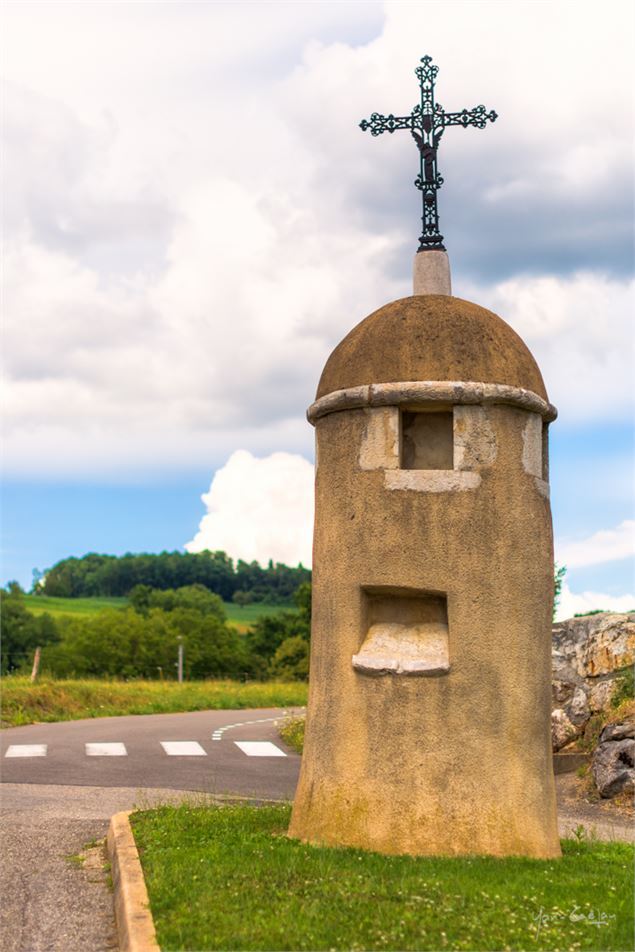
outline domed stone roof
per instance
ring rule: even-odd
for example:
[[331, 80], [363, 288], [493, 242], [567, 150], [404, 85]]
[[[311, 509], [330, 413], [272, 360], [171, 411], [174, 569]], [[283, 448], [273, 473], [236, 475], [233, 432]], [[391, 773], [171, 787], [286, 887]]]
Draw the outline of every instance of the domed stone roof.
[[504, 385], [531, 391], [546, 401], [547, 396], [541, 373], [527, 346], [508, 324], [491, 311], [459, 298], [443, 295], [418, 295], [397, 300], [382, 307], [361, 321], [337, 346], [327, 361], [318, 386], [316, 399], [340, 390], [368, 385], [406, 381], [470, 381]]

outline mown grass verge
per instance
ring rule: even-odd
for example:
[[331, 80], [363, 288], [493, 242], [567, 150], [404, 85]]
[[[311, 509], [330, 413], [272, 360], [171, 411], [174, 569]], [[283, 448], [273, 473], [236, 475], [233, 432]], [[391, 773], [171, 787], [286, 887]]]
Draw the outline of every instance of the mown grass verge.
[[16, 726], [33, 723], [133, 714], [171, 713], [211, 709], [232, 709], [297, 706], [306, 704], [307, 684], [298, 682], [283, 683], [275, 682], [193, 681], [180, 684], [167, 681], [123, 681], [88, 679], [59, 680], [43, 679], [32, 685], [27, 677], [7, 676], [3, 679], [1, 719], [3, 727]]
[[315, 950], [566, 949], [621, 950], [631, 948], [633, 921], [632, 878], [633, 848], [626, 844], [564, 840], [562, 860], [542, 861], [525, 859], [388, 857], [352, 849], [332, 849], [309, 846], [285, 837], [290, 812], [287, 806], [209, 808], [185, 805], [135, 813], [131, 819], [144, 870], [161, 950]]

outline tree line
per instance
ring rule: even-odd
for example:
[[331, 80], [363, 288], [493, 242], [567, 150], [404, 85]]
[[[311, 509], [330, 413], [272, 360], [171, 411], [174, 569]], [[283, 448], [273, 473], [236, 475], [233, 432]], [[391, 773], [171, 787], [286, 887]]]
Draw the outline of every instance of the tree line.
[[299, 586], [311, 580], [311, 572], [302, 566], [292, 567], [271, 561], [264, 568], [257, 562], [233, 561], [224, 551], [205, 551], [198, 553], [164, 552], [157, 554], [129, 554], [118, 556], [89, 553], [80, 558], [73, 557], [65, 558], [44, 572], [34, 571], [34, 592], [50, 596], [69, 597], [126, 596], [139, 584], [160, 590], [177, 589], [193, 585], [201, 585], [225, 600], [245, 604], [252, 602], [272, 604], [288, 603]]
[[14, 583], [1, 592], [0, 607], [2, 631], [0, 658], [2, 674], [29, 672], [35, 648], [42, 647], [42, 673], [56, 677], [175, 678], [179, 643], [183, 646], [185, 679], [215, 678], [305, 680], [308, 676], [311, 598], [311, 585], [305, 582], [295, 593], [296, 610], [262, 616], [245, 635], [228, 624], [222, 599], [201, 584], [161, 590], [139, 585], [130, 592], [128, 606], [120, 609], [108, 609], [84, 617], [35, 615], [25, 606], [22, 589]]

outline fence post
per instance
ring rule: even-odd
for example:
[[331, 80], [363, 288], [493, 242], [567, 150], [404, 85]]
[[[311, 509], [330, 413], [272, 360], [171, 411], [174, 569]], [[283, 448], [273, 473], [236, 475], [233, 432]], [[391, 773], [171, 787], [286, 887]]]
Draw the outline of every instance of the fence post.
[[182, 684], [183, 678], [183, 649], [182, 636], [179, 636], [178, 651], [178, 664], [177, 668], [178, 672], [178, 682]]
[[32, 683], [35, 682], [39, 672], [40, 661], [41, 655], [41, 647], [37, 646], [35, 650], [32, 671], [30, 679]]

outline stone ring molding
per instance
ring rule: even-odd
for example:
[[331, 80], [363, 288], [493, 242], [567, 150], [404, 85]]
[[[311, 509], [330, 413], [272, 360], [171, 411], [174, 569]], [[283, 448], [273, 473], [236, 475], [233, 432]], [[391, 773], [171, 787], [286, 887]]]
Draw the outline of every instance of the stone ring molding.
[[490, 405], [500, 404], [509, 405], [540, 415], [548, 424], [557, 418], [557, 408], [532, 391], [508, 385], [468, 381], [405, 381], [365, 385], [337, 390], [327, 394], [315, 401], [307, 410], [307, 419], [313, 425], [322, 417], [338, 411], [371, 407], [447, 404]]

